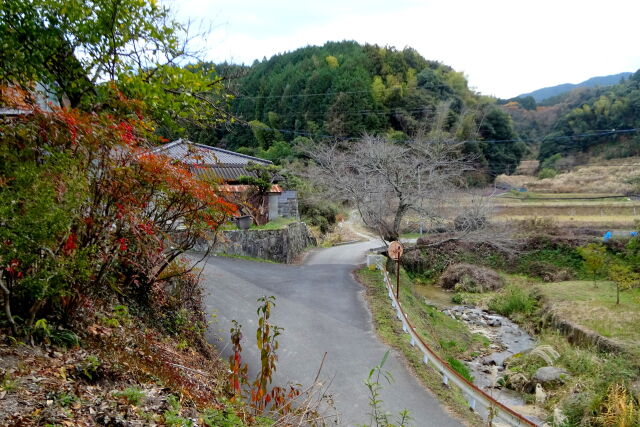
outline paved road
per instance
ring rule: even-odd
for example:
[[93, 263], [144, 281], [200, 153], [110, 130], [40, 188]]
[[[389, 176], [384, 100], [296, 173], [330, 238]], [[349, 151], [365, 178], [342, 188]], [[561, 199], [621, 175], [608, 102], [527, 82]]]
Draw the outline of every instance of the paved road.
[[[372, 368], [380, 362], [388, 347], [377, 338], [372, 328], [371, 317], [363, 297], [362, 287], [351, 277], [354, 266], [364, 261], [365, 250], [376, 245], [373, 241], [313, 251], [301, 266], [263, 263], [215, 256], [209, 257], [204, 267], [203, 277], [206, 290], [205, 303], [208, 311], [217, 315], [217, 322], [208, 335], [226, 357], [229, 353], [228, 336], [232, 318], [242, 323], [245, 337], [244, 358], [254, 368], [259, 362], [255, 341], [257, 298], [263, 295], [275, 295], [277, 299], [272, 319], [274, 324], [284, 327], [285, 331], [280, 338], [279, 364], [274, 383], [282, 384], [290, 381], [306, 385], [312, 383], [324, 353], [329, 352], [320, 377], [326, 381], [332, 380], [330, 391], [341, 415], [340, 425], [349, 426], [367, 422], [368, 406], [368, 394], [363, 382]], [[460, 426], [461, 424], [444, 410], [434, 396], [424, 389], [403, 365], [399, 357], [393, 351], [384, 367], [392, 373], [395, 382], [385, 386], [382, 395], [385, 409], [395, 414], [405, 407], [410, 410], [415, 426]], [[255, 377], [255, 371], [250, 373], [250, 378]]]

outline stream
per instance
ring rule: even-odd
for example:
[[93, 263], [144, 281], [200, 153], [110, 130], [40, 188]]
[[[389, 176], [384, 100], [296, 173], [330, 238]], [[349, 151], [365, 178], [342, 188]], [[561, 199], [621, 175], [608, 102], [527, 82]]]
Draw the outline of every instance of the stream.
[[491, 341], [489, 348], [491, 352], [465, 362], [474, 378], [474, 384], [500, 402], [520, 413], [535, 422], [541, 424], [545, 415], [537, 406], [525, 403], [521, 394], [515, 391], [502, 387], [495, 387], [496, 382], [504, 368], [504, 361], [512, 355], [530, 350], [536, 346], [536, 340], [516, 324], [507, 318], [472, 306], [460, 305], [452, 305], [451, 300], [451, 294], [437, 287], [428, 285], [415, 287], [417, 293], [424, 297], [427, 303], [436, 307], [449, 316], [465, 323], [471, 332], [483, 334]]

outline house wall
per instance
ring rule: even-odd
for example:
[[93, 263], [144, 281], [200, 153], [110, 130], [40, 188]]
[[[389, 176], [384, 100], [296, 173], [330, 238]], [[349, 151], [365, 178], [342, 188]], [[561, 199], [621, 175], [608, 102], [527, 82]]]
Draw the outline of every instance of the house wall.
[[221, 232], [212, 249], [213, 253], [254, 257], [285, 263], [291, 263], [297, 258], [309, 247], [317, 244], [316, 240], [310, 233], [306, 225], [302, 222], [290, 223], [282, 229], [276, 230], [228, 230]]

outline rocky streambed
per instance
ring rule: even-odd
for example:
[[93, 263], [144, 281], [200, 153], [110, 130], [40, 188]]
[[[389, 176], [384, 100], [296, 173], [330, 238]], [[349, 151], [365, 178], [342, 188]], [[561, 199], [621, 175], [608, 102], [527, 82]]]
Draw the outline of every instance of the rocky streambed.
[[472, 332], [479, 333], [487, 337], [491, 343], [489, 347], [490, 353], [476, 357], [466, 363], [474, 378], [474, 383], [480, 388], [497, 400], [538, 423], [542, 423], [540, 417], [544, 416], [535, 405], [526, 404], [521, 394], [509, 389], [497, 386], [496, 382], [504, 370], [504, 364], [505, 360], [517, 353], [527, 352], [536, 346], [536, 340], [527, 333], [516, 324], [503, 316], [497, 315], [475, 307], [458, 305], [441, 309], [443, 313], [465, 323]]

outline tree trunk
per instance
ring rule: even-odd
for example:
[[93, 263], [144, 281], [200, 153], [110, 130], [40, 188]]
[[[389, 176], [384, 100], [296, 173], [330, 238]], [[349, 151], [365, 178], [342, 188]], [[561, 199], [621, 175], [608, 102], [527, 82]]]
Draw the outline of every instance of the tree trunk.
[[394, 219], [392, 233], [387, 233], [395, 236], [395, 240], [399, 240], [401, 228], [401, 222], [407, 209], [407, 205], [401, 204], [396, 212]]
[[617, 292], [616, 299], [616, 304], [619, 305], [620, 301], [620, 287], [619, 283], [616, 282], [616, 294]]
[[5, 314], [10, 325], [11, 325], [11, 329], [14, 335], [17, 335], [18, 333], [16, 324], [12, 316], [11, 310], [10, 299], [11, 294], [3, 279], [2, 275], [4, 274], [0, 273], [0, 288], [3, 292]]

